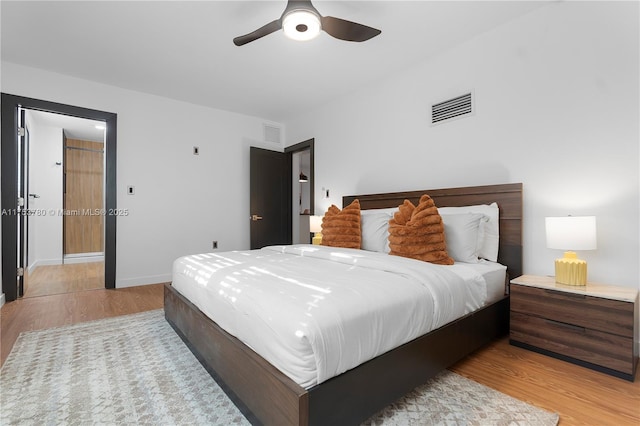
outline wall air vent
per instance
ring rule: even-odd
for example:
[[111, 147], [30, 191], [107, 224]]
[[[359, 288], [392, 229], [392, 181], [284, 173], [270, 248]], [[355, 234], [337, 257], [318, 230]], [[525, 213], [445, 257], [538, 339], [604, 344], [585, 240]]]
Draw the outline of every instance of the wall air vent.
[[431, 110], [431, 121], [433, 125], [441, 122], [450, 120], [454, 118], [469, 115], [473, 112], [473, 105], [472, 92], [432, 105]]
[[264, 134], [264, 141], [267, 142], [281, 144], [281, 129], [275, 126], [267, 124], [263, 124]]

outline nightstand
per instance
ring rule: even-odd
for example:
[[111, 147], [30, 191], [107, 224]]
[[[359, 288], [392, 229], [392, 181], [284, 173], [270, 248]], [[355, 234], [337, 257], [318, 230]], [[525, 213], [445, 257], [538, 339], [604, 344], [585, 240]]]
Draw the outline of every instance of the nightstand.
[[634, 342], [638, 329], [638, 290], [626, 287], [589, 283], [585, 286], [569, 286], [556, 283], [554, 277], [524, 275], [510, 281], [510, 344], [518, 346], [632, 381], [635, 375], [638, 357], [638, 347]]

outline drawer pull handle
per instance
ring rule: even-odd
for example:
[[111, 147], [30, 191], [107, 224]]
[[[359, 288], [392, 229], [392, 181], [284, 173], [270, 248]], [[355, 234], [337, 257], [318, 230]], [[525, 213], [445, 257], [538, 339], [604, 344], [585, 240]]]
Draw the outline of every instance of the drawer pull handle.
[[545, 319], [546, 322], [555, 325], [575, 331], [579, 332], [584, 333], [586, 329], [583, 327], [578, 326], [561, 322], [553, 320], [547, 319]]
[[552, 294], [556, 296], [560, 296], [565, 298], [584, 299], [586, 298], [586, 295], [582, 294], [568, 293], [549, 289], [545, 289], [545, 292]]

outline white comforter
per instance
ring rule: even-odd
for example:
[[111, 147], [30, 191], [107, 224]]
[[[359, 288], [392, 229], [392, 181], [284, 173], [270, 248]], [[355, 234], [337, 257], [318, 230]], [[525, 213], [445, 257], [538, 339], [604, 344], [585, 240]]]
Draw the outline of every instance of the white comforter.
[[380, 253], [307, 245], [265, 247], [260, 250], [201, 254], [179, 258], [174, 262], [173, 286], [222, 328], [242, 341], [301, 386], [307, 388], [320, 383], [482, 306], [485, 302], [487, 291], [485, 282], [481, 275], [461, 264], [442, 266]]

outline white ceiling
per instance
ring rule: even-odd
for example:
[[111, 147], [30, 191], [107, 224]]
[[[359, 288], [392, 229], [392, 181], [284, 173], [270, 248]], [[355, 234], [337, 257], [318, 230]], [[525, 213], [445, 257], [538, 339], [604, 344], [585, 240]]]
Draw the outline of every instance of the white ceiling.
[[313, 1], [321, 15], [338, 17], [381, 29], [381, 35], [363, 43], [342, 42], [323, 33], [317, 39], [307, 42], [295, 42], [288, 39], [280, 31], [239, 48], [232, 43], [233, 37], [250, 32], [281, 16], [286, 1], [79, 1], [4, 1], [0, 3], [1, 23], [2, 60], [57, 72], [120, 87], [259, 117], [278, 122], [369, 85], [382, 78], [428, 58], [545, 4], [545, 0], [527, 1]]

